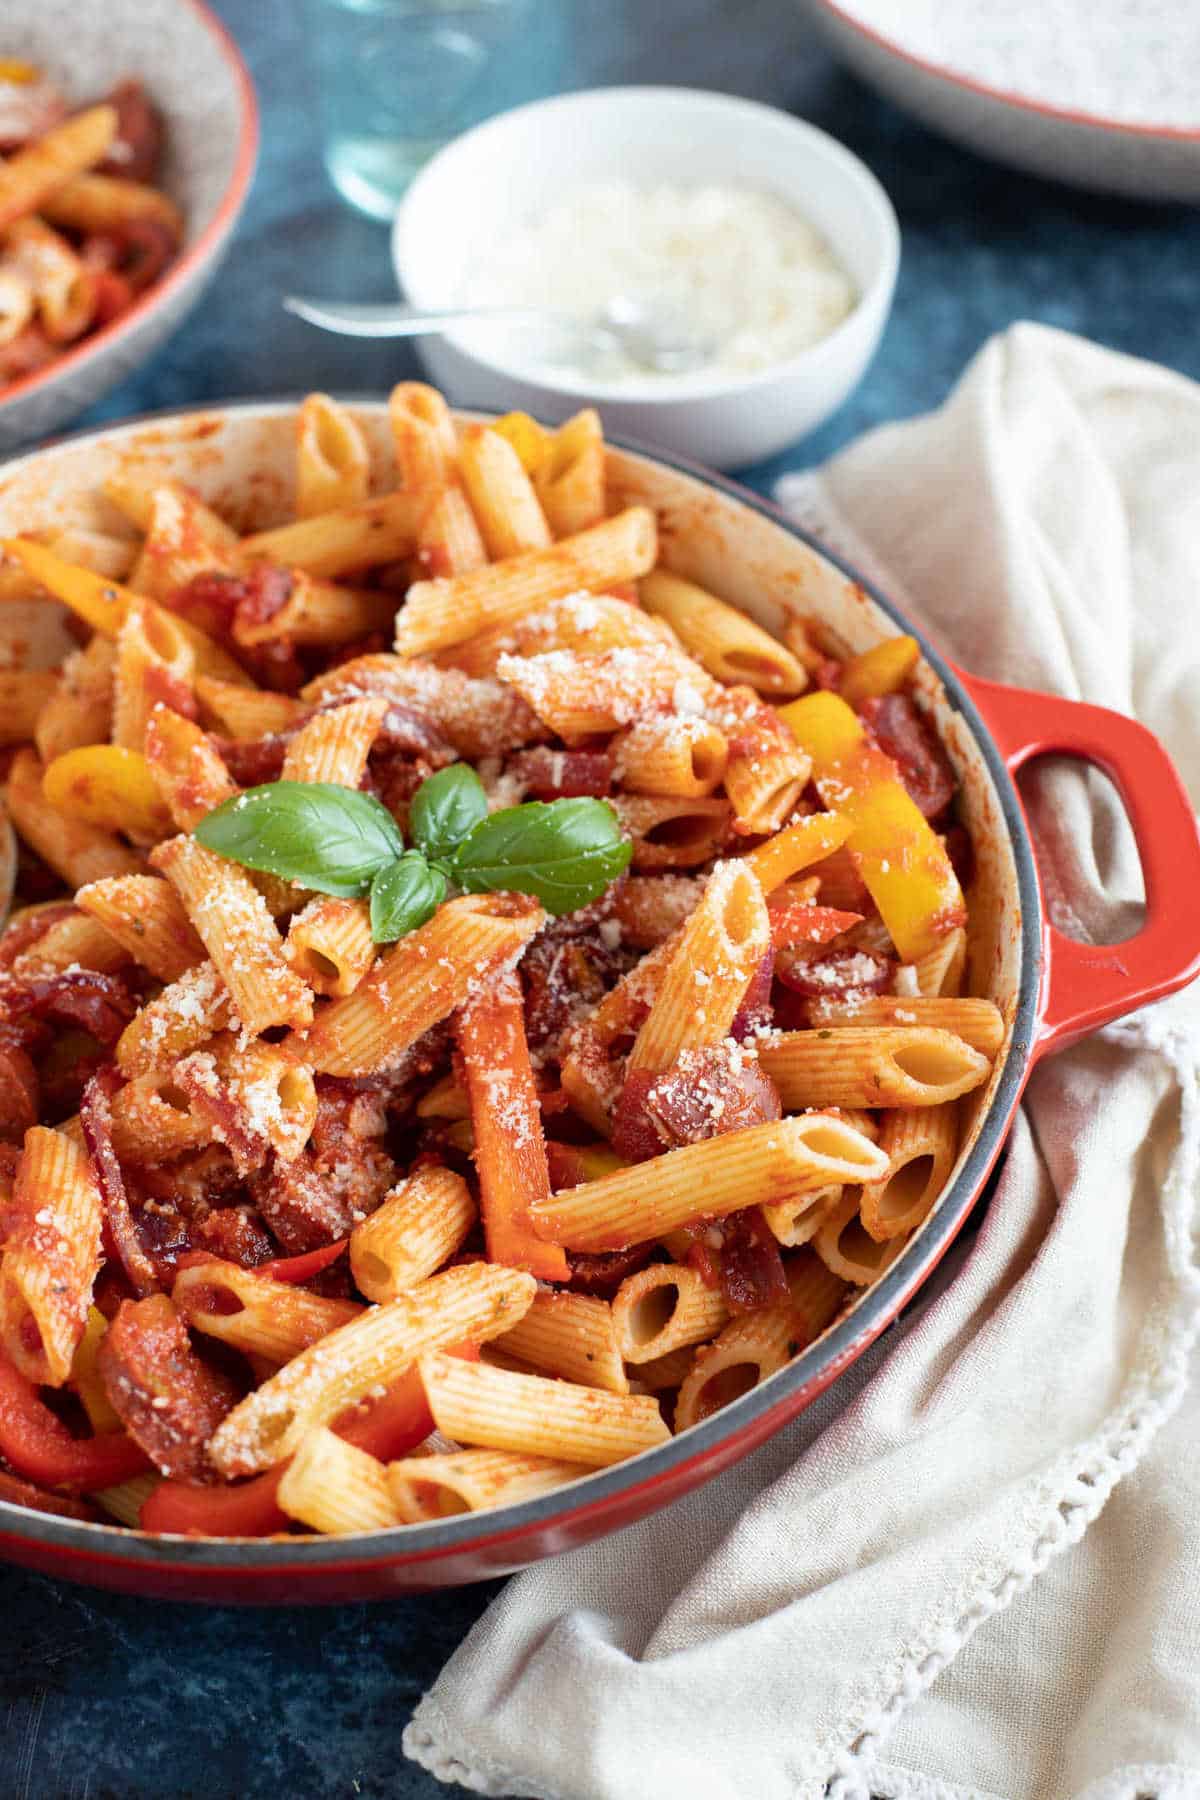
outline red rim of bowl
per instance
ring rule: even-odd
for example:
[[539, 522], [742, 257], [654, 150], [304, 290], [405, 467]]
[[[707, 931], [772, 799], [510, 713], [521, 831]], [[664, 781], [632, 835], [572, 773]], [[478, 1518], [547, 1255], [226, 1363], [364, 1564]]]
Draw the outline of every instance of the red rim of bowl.
[[969, 93], [1065, 124], [1089, 127], [1136, 137], [1147, 137], [1175, 142], [1200, 142], [1200, 127], [1193, 128], [1128, 122], [1083, 110], [1056, 106], [982, 81], [907, 50], [890, 37], [852, 15], [836, 0], [814, 0], [817, 6], [834, 17], [849, 30], [884, 50], [895, 59]]
[[0, 388], [0, 420], [7, 404], [54, 380], [107, 345], [116, 342], [127, 329], [146, 316], [197, 271], [233, 226], [251, 184], [259, 142], [259, 106], [252, 78], [231, 32], [203, 0], [183, 0], [214, 38], [230, 67], [240, 103], [239, 141], [232, 176], [216, 210], [196, 240], [186, 248], [161, 281], [148, 288], [130, 309], [85, 338], [45, 367]]

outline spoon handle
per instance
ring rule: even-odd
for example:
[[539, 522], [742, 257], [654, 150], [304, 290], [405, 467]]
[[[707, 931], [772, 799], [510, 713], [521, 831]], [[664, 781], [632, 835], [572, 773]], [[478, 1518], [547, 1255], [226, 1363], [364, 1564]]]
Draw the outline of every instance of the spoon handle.
[[506, 306], [483, 308], [462, 307], [431, 310], [414, 308], [404, 304], [362, 304], [318, 301], [299, 296], [286, 296], [282, 303], [285, 310], [322, 329], [343, 335], [372, 339], [401, 338], [440, 332], [458, 324], [482, 322], [547, 322], [556, 316], [534, 307]]

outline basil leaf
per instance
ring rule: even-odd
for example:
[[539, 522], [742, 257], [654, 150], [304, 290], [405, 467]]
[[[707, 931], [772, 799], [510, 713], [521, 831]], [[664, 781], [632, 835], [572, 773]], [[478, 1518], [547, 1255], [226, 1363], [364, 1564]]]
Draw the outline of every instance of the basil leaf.
[[211, 850], [250, 869], [269, 873], [336, 897], [355, 897], [366, 892], [377, 872], [394, 861], [403, 852], [403, 839], [391, 814], [373, 796], [335, 784], [280, 781], [250, 789], [214, 809], [193, 829], [196, 840]]
[[441, 871], [431, 868], [420, 851], [409, 851], [376, 874], [370, 889], [370, 922], [373, 941], [380, 943], [391, 943], [424, 923], [437, 909], [446, 895], [447, 883]]
[[409, 816], [410, 834], [428, 858], [450, 857], [469, 832], [489, 815], [486, 794], [477, 773], [467, 764], [457, 763], [440, 770], [426, 779], [414, 793]]
[[573, 911], [593, 901], [628, 866], [633, 845], [622, 837], [618, 818], [607, 802], [587, 797], [528, 803], [494, 813], [476, 825], [451, 859], [453, 879], [467, 892], [514, 890], [535, 895], [553, 915]]

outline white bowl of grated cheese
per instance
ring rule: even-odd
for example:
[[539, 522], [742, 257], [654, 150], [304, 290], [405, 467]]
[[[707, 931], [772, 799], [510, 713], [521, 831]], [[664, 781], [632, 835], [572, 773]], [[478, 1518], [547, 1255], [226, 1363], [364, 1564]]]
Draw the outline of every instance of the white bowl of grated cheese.
[[728, 469], [774, 454], [826, 420], [860, 380], [878, 344], [891, 302], [899, 258], [899, 225], [885, 193], [866, 166], [828, 135], [773, 108], [719, 94], [676, 88], [617, 88], [562, 96], [501, 115], [459, 138], [434, 158], [411, 186], [394, 224], [392, 259], [408, 300], [422, 307], [517, 304], [588, 318], [620, 294], [682, 322], [717, 345], [711, 362], [691, 373], [651, 373], [618, 354], [588, 352], [574, 332], [507, 324], [477, 325], [421, 340], [420, 353], [432, 379], [461, 404], [503, 410], [518, 407], [555, 422], [588, 403], [602, 405], [610, 428]]

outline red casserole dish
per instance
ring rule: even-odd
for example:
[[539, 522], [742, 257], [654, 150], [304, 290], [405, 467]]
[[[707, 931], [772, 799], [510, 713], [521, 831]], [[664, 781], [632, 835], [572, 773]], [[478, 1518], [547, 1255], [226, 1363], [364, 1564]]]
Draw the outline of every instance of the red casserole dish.
[[[1025, 1082], [1040, 1057], [1185, 984], [1200, 972], [1200, 920], [1192, 899], [1200, 880], [1200, 840], [1191, 803], [1166, 753], [1150, 732], [1116, 712], [979, 680], [950, 664], [922, 637], [925, 663], [918, 680], [958, 771], [978, 864], [973, 896], [972, 991], [989, 994], [1004, 1012], [1008, 1036], [989, 1085], [975, 1095], [956, 1172], [930, 1216], [885, 1272], [822, 1337], [780, 1373], [672, 1441], [545, 1497], [508, 1508], [356, 1537], [222, 1540], [162, 1537], [41, 1514], [0, 1502], [0, 1556], [52, 1574], [145, 1594], [228, 1603], [360, 1600], [500, 1575], [633, 1522], [715, 1475], [792, 1419], [860, 1355], [925, 1281], [963, 1224], [1001, 1150]], [[658, 515], [663, 560], [776, 630], [788, 615], [819, 619], [848, 655], [912, 625], [883, 597], [770, 507], [725, 481], [645, 452], [613, 448], [609, 484], [620, 500], [651, 505]], [[152, 465], [189, 483], [244, 530], [265, 527], [290, 513], [295, 407], [263, 402], [127, 425], [62, 442], [0, 470], [0, 534], [46, 526], [105, 524], [100, 482], [122, 465]], [[1013, 777], [1024, 762], [1051, 751], [1073, 755], [1100, 767], [1114, 781], [1132, 821], [1146, 880], [1146, 918], [1141, 932], [1117, 946], [1082, 945], [1064, 937], [1045, 918], [1031, 838]], [[61, 624], [44, 604], [29, 611], [45, 662], [62, 655]], [[387, 406], [374, 402], [355, 410], [381, 455], [388, 444]]]

